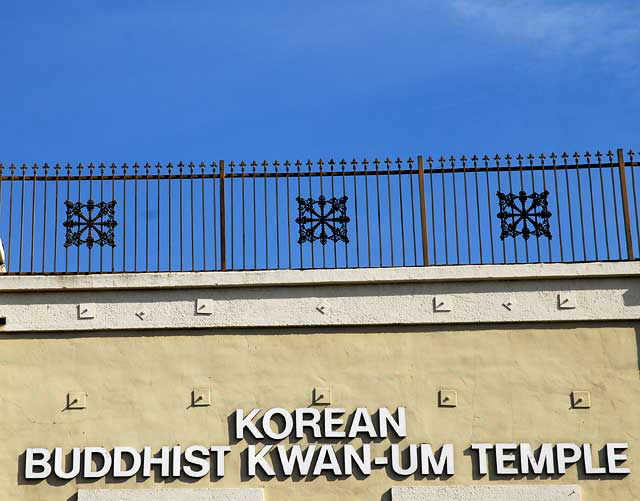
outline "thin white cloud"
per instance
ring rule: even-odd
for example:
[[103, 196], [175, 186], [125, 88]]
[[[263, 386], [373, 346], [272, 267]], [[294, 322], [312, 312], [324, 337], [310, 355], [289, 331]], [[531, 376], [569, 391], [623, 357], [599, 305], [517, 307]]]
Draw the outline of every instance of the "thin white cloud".
[[512, 37], [533, 43], [541, 50], [572, 55], [591, 53], [597, 53], [607, 62], [627, 62], [631, 59], [635, 59], [640, 51], [640, 25], [637, 21], [640, 14], [640, 5], [635, 6], [619, 1], [601, 1], [596, 3], [585, 0], [452, 0], [448, 3], [457, 16], [477, 24], [481, 28], [502, 35]]

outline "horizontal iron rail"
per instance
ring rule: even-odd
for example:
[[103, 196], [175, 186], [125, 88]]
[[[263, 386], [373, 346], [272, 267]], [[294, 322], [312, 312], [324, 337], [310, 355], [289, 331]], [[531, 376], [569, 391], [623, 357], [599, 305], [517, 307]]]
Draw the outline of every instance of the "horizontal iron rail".
[[[108, 181], [181, 180], [221, 179], [221, 173], [192, 174], [161, 174], [121, 175], [69, 176], [65, 175], [55, 176], [39, 176], [26, 175], [0, 176], [0, 181], [56, 181], [60, 182], [73, 181]], [[567, 170], [607, 168], [619, 168], [618, 162], [603, 162], [589, 164], [561, 163], [529, 166], [531, 165], [492, 166], [486, 167], [482, 166], [450, 167], [444, 168], [434, 165], [433, 167], [425, 166], [425, 172], [431, 171], [435, 174], [503, 172], [513, 172], [549, 171], [554, 168]], [[225, 171], [224, 179], [255, 178], [276, 178], [364, 176], [418, 174], [417, 169], [403, 169], [391, 168], [387, 171], [386, 167], [375, 170], [349, 170], [284, 172], [248, 172], [244, 173]], [[640, 166], [640, 162], [625, 162], [624, 167], [635, 167]]]

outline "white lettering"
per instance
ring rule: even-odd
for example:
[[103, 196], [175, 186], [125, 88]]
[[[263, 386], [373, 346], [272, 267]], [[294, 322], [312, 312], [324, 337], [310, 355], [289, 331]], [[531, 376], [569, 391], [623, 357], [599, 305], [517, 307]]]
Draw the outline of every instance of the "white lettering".
[[244, 412], [241, 408], [236, 410], [236, 421], [235, 423], [236, 439], [240, 440], [244, 438], [244, 432], [245, 428], [249, 431], [253, 438], [260, 439], [264, 438], [262, 434], [256, 427], [252, 420], [254, 419], [256, 415], [260, 412], [259, 408], [253, 410], [245, 417], [243, 417]]
[[324, 410], [324, 437], [329, 438], [344, 438], [346, 435], [344, 431], [339, 431], [333, 429], [340, 426], [343, 424], [343, 419], [338, 416], [342, 416], [345, 412], [345, 409], [339, 408], [329, 408]]
[[390, 426], [398, 437], [403, 438], [407, 436], [406, 425], [406, 412], [405, 407], [398, 407], [396, 412], [398, 417], [396, 421], [390, 411], [386, 408], [379, 409], [379, 417], [380, 437], [384, 438], [388, 438], [388, 427]]
[[453, 444], [443, 444], [443, 445], [440, 451], [439, 461], [436, 460], [434, 453], [430, 444], [420, 444], [421, 460], [421, 474], [426, 475], [432, 473], [436, 475], [442, 475], [444, 471], [448, 475], [454, 475], [454, 451]]
[[342, 474], [340, 468], [339, 463], [332, 445], [325, 444], [321, 445], [315, 467], [313, 471], [313, 475], [320, 475], [323, 471], [327, 470], [338, 476]]
[[518, 445], [514, 444], [509, 444], [499, 443], [495, 445], [496, 461], [496, 473], [499, 475], [514, 475], [518, 473], [517, 468], [507, 466], [507, 463], [514, 463], [516, 458], [514, 454], [507, 454], [506, 451], [515, 451]]
[[72, 450], [71, 469], [67, 472], [65, 472], [62, 464], [64, 454], [62, 448], [54, 448], [54, 471], [55, 475], [62, 479], [69, 480], [67, 479], [72, 479], [79, 475], [81, 466], [81, 452], [80, 448], [73, 448]]
[[[84, 450], [84, 469], [83, 476], [86, 478], [99, 478], [105, 475], [111, 468], [112, 459], [110, 454], [105, 448], [99, 447], [86, 447]], [[93, 455], [96, 454], [102, 456], [102, 466], [99, 470], [93, 471]]]
[[406, 476], [414, 474], [418, 467], [418, 456], [417, 454], [418, 450], [416, 444], [410, 444], [408, 448], [409, 460], [409, 464], [406, 468], [402, 466], [400, 448], [398, 444], [391, 444], [391, 466], [394, 473], [402, 476]]
[[320, 418], [321, 416], [320, 411], [314, 408], [301, 408], [295, 409], [296, 433], [296, 438], [300, 439], [304, 438], [304, 432], [305, 428], [311, 428], [313, 438], [317, 439], [322, 437], [322, 433], [319, 424]]
[[[48, 449], [41, 448], [29, 448], [26, 450], [25, 461], [25, 479], [43, 479], [48, 477], [51, 473], [51, 466], [49, 462], [51, 455]], [[37, 469], [40, 471], [35, 471]]]
[[362, 456], [359, 455], [358, 452], [353, 445], [348, 444], [343, 447], [344, 457], [344, 471], [345, 475], [353, 475], [353, 464], [354, 462], [362, 475], [371, 475], [371, 453], [370, 444], [362, 444]]
[[607, 443], [606, 448], [607, 462], [609, 473], [614, 474], [629, 474], [631, 469], [624, 467], [619, 467], [616, 462], [622, 462], [627, 461], [627, 455], [617, 453], [616, 450], [624, 450], [628, 449], [628, 443]]
[[209, 448], [213, 454], [215, 458], [216, 463], [215, 470], [217, 477], [224, 477], [225, 473], [225, 465], [224, 456], [231, 451], [231, 447], [227, 446], [213, 446]]
[[[209, 450], [205, 447], [197, 445], [188, 447], [185, 451], [185, 460], [188, 464], [184, 466], [183, 470], [186, 475], [192, 478], [203, 478], [210, 472], [210, 464], [208, 459], [209, 455]], [[189, 465], [194, 465], [198, 468], [193, 468]]]
[[[266, 412], [262, 419], [263, 428], [266, 435], [270, 438], [276, 440], [282, 440], [291, 434], [293, 427], [293, 421], [291, 415], [287, 410], [280, 408], [272, 408]], [[282, 431], [280, 432], [274, 430], [271, 425], [271, 421], [274, 416], [281, 416], [284, 421], [284, 426]]]
[[483, 443], [478, 444], [472, 444], [470, 449], [478, 451], [478, 473], [481, 475], [486, 475], [488, 472], [488, 460], [487, 462], [488, 451], [492, 449], [494, 445]]
[[556, 446], [556, 451], [558, 467], [558, 474], [565, 474], [568, 465], [574, 464], [580, 460], [581, 456], [581, 448], [574, 444], [568, 443], [558, 443]]
[[373, 438], [378, 437], [370, 415], [366, 408], [357, 408], [353, 416], [353, 420], [349, 430], [348, 438], [353, 438], [357, 437], [358, 433], [364, 433]]
[[606, 473], [606, 469], [603, 467], [597, 467], [597, 468], [593, 466], [593, 459], [592, 448], [591, 444], [585, 443], [583, 446], [583, 457], [585, 474], [590, 475], [600, 475]]
[[277, 449], [280, 461], [285, 475], [290, 476], [293, 474], [296, 464], [301, 475], [306, 475], [309, 473], [315, 450], [315, 445], [311, 443], [306, 450], [303, 457], [301, 445], [293, 445], [290, 450], [288, 457], [284, 446], [278, 446]]
[[146, 478], [150, 477], [151, 473], [151, 465], [161, 465], [161, 477], [165, 478], [169, 476], [170, 466], [170, 446], [161, 446], [160, 457], [153, 457], [151, 447], [147, 446], [143, 448], [143, 456], [142, 475]]
[[[113, 460], [113, 476], [118, 478], [125, 477], [131, 477], [137, 474], [141, 465], [141, 457], [139, 452], [134, 447], [114, 447]], [[127, 454], [131, 456], [132, 460], [132, 466], [128, 469], [122, 469], [122, 458], [123, 454]]]
[[271, 445], [265, 445], [256, 455], [256, 449], [255, 445], [248, 445], [248, 475], [252, 477], [256, 475], [256, 466], [259, 466], [266, 475], [271, 476], [276, 475], [272, 466], [264, 459], [272, 447]]
[[555, 470], [553, 455], [553, 445], [549, 443], [542, 444], [539, 455], [537, 460], [530, 444], [524, 443], [520, 445], [520, 468], [522, 474], [529, 474], [530, 470], [530, 466], [532, 472], [539, 475], [543, 473], [550, 474], [554, 474]]

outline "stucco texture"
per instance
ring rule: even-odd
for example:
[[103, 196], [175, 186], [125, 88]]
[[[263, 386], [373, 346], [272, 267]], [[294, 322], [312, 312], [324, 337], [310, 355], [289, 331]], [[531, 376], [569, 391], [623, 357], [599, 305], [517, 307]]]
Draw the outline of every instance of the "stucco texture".
[[[638, 349], [640, 322], [611, 323], [505, 324], [498, 326], [334, 327], [263, 329], [94, 332], [13, 334], [0, 337], [1, 424], [0, 429], [0, 497], [4, 500], [75, 500], [79, 488], [108, 489], [243, 487], [264, 488], [265, 500], [390, 500], [392, 486], [499, 485], [579, 485], [582, 501], [640, 499], [640, 385]], [[401, 443], [429, 442], [436, 447], [447, 441], [455, 444], [456, 473], [450, 478], [413, 477], [401, 479], [380, 468], [367, 478], [245, 478], [241, 461], [248, 442], [230, 439], [230, 416], [235, 409], [282, 407], [291, 409], [310, 405], [313, 387], [331, 387], [334, 407], [350, 409], [406, 406], [408, 435]], [[26, 481], [21, 473], [26, 447], [150, 446], [231, 444], [232, 450], [226, 457], [226, 476], [219, 480], [208, 477], [196, 482], [183, 479], [164, 481], [153, 475], [150, 479], [60, 480]], [[494, 473], [481, 477], [474, 473], [467, 448], [471, 442], [576, 442], [591, 442], [597, 449], [607, 442], [628, 442], [630, 476], [588, 478], [573, 465], [566, 475], [547, 478], [500, 477]], [[575, 389], [592, 391], [591, 409], [570, 409], [569, 393]], [[458, 407], [438, 408], [437, 394], [440, 387], [458, 390]], [[191, 407], [191, 389], [211, 387], [211, 407]], [[87, 409], [64, 410], [68, 391], [87, 392]], [[375, 454], [389, 448], [389, 441], [373, 442]]]

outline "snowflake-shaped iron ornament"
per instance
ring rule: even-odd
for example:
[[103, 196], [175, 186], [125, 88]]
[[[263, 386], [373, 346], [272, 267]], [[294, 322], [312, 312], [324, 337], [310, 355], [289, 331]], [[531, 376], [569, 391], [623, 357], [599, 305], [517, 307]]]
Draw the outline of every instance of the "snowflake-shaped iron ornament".
[[347, 223], [351, 220], [346, 215], [346, 206], [347, 196], [337, 198], [333, 197], [328, 199], [321, 195], [317, 200], [310, 198], [306, 199], [299, 197], [295, 198], [298, 203], [298, 217], [295, 222], [299, 224], [299, 244], [306, 242], [313, 242], [317, 240], [324, 246], [329, 240], [336, 242], [341, 241], [346, 243], [350, 242], [347, 236]]
[[534, 192], [529, 194], [521, 190], [517, 195], [512, 193], [504, 194], [498, 191], [497, 195], [499, 199], [500, 211], [497, 216], [501, 221], [501, 240], [510, 237], [516, 238], [519, 234], [527, 241], [531, 236], [552, 238], [549, 220], [552, 214], [547, 208], [549, 191], [545, 191], [541, 193]]
[[[92, 200], [88, 200], [86, 204], [78, 202], [65, 201], [67, 220], [62, 224], [66, 229], [66, 234], [65, 247], [75, 246], [80, 247], [83, 243], [90, 249], [96, 244], [102, 247], [107, 245], [115, 248], [114, 233], [114, 228], [118, 225], [114, 218], [116, 201], [104, 202], [97, 203]], [[93, 214], [94, 210], [98, 210], [97, 214]], [[95, 232], [97, 238], [93, 237]]]

